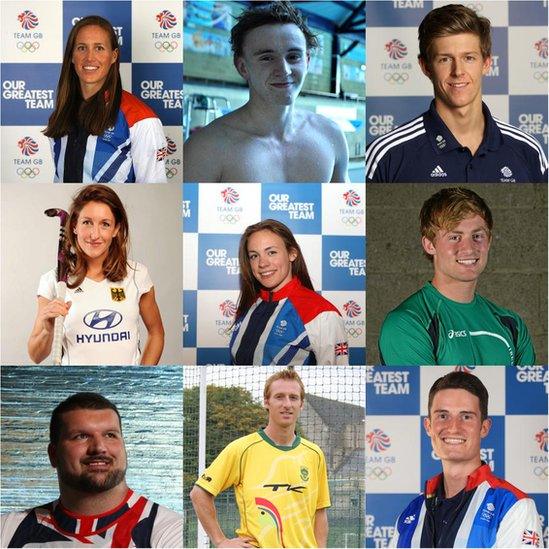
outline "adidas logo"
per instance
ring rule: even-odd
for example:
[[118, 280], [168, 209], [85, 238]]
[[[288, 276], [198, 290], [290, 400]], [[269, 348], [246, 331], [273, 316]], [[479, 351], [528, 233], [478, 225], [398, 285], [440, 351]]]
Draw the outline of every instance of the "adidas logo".
[[80, 287], [78, 287], [75, 291], [75, 293], [83, 293], [83, 289]]
[[433, 170], [430, 175], [430, 177], [447, 177], [447, 173], [439, 166], [441, 165], [437, 165]]

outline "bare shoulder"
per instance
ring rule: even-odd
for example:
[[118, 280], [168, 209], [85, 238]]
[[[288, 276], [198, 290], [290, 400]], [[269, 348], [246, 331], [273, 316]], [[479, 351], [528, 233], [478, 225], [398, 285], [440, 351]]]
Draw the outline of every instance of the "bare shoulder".
[[227, 144], [233, 140], [231, 125], [227, 120], [231, 118], [231, 113], [215, 120], [202, 128], [195, 129], [184, 145], [184, 172], [186, 181], [196, 181], [211, 182], [220, 181], [227, 152]]
[[321, 132], [328, 137], [332, 139], [336, 137], [339, 138], [343, 138], [343, 133], [338, 124], [332, 120], [322, 115], [309, 111], [301, 111], [301, 114], [309, 126]]

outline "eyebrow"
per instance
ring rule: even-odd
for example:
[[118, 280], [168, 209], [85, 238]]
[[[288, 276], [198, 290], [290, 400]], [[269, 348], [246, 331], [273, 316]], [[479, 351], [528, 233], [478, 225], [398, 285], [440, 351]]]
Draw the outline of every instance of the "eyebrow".
[[[276, 245], [272, 245], [265, 248], [264, 251], [267, 251], [273, 249], [277, 249], [277, 247]], [[252, 249], [248, 249], [248, 253], [258, 253], [257, 251]]]
[[[487, 232], [487, 227], [483, 226], [476, 228], [469, 232], [475, 233], [478, 232], [483, 231]], [[454, 230], [451, 229], [446, 232], [448, 233], [463, 234], [466, 232], [464, 231], [457, 230], [453, 229]]]
[[[462, 414], [466, 414], [477, 415], [477, 413], [473, 411], [464, 410], [460, 410], [459, 413]], [[436, 409], [438, 410], [433, 410], [432, 413], [449, 413], [449, 410], [443, 409]]]
[[[273, 49], [263, 49], [255, 51], [252, 55], [257, 56], [268, 53], [275, 53], [277, 52]], [[286, 50], [287, 53], [292, 52], [297, 52], [301, 53], [305, 51], [303, 48], [297, 47], [293, 47]]]

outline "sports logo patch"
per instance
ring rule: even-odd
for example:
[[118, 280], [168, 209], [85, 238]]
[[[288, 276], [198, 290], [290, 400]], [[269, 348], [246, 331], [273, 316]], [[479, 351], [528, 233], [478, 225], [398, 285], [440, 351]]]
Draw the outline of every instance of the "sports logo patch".
[[300, 469], [300, 474], [301, 478], [303, 481], [307, 481], [309, 478], [309, 471], [307, 467], [303, 466]]
[[120, 302], [125, 300], [125, 293], [123, 288], [110, 287], [111, 293], [111, 299], [114, 301]]
[[156, 153], [156, 160], [158, 161], [162, 161], [168, 154], [167, 146], [162, 148], [157, 150]]
[[344, 356], [348, 355], [348, 343], [346, 342], [335, 343], [335, 356]]
[[524, 530], [523, 534], [522, 535], [522, 544], [532, 546], [536, 547], [540, 547], [540, 537], [535, 531], [531, 530]]

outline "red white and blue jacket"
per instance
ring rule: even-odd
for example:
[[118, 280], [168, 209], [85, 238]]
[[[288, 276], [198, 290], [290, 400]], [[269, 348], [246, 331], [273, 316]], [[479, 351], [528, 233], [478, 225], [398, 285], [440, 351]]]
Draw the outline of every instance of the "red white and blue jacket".
[[[167, 144], [161, 122], [151, 108], [130, 93], [123, 90], [118, 115], [114, 126], [107, 129], [101, 136], [89, 135], [81, 145], [73, 145], [77, 147], [76, 154], [83, 155], [82, 183], [98, 182], [103, 183], [163, 183], [167, 182], [164, 159], [167, 154]], [[68, 135], [50, 140], [55, 167], [54, 182], [65, 182], [64, 174]]]
[[[459, 525], [448, 524], [447, 528], [455, 531], [453, 543], [445, 542], [444, 547], [478, 548], [499, 547], [497, 548], [543, 547], [543, 537], [538, 513], [534, 501], [521, 491], [509, 483], [494, 476], [487, 464], [483, 464], [468, 477], [463, 497], [466, 502], [464, 508], [456, 517], [462, 521]], [[432, 541], [431, 503], [435, 496], [444, 476], [440, 474], [426, 482], [425, 492], [413, 500], [398, 518], [390, 547], [437, 547]]]
[[183, 547], [183, 517], [172, 511], [128, 490], [126, 497], [116, 508], [96, 516], [76, 514], [68, 510], [57, 500], [50, 503], [21, 512], [9, 513], [1, 516], [1, 547], [48, 547], [52, 548], [75, 547], [131, 548], [136, 547], [162, 548]]
[[232, 364], [253, 365], [297, 365], [314, 364], [323, 365], [348, 364], [348, 344], [343, 320], [336, 307], [315, 292], [302, 286], [298, 278], [296, 276], [281, 289], [275, 292], [261, 290], [257, 300], [243, 317], [237, 319], [230, 343]]

